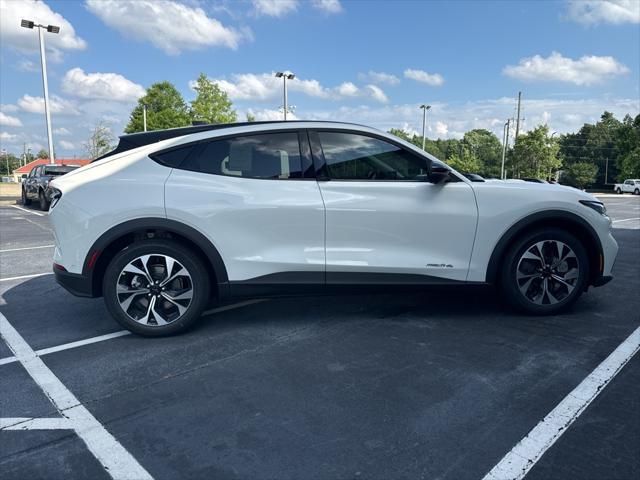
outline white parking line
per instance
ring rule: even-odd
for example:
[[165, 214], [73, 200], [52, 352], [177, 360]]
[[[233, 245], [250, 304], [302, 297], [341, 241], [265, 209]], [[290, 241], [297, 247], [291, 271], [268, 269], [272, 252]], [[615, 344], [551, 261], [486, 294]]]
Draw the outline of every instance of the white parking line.
[[[41, 356], [53, 353], [75, 348], [132, 334], [127, 330], [121, 330], [112, 333], [63, 344], [34, 351], [37, 356]], [[254, 304], [263, 302], [269, 299], [253, 299], [205, 311], [202, 315], [204, 316], [231, 310]], [[18, 361], [18, 359], [14, 356], [9, 357], [0, 358], [0, 366]]]
[[41, 213], [26, 209], [22, 207], [15, 205], [10, 205], [10, 207], [12, 207], [28, 213], [39, 216], [43, 216], [47, 215], [45, 213]]
[[588, 376], [570, 393], [508, 453], [503, 458], [482, 480], [518, 480], [523, 478], [542, 456], [558, 439], [580, 415], [624, 366], [640, 349], [640, 326], [624, 341]]
[[115, 480], [141, 480], [152, 479], [151, 475], [132, 456], [76, 398], [44, 363], [0, 312], [0, 334], [15, 356], [36, 383], [49, 398], [61, 415], [74, 423], [74, 429], [76, 433], [84, 442], [109, 475]]
[[42, 245], [44, 246], [24, 247], [18, 248], [6, 249], [0, 250], [0, 254], [1, 253], [13, 252], [18, 251], [33, 250], [37, 249], [52, 248], [56, 246], [54, 245]]
[[47, 430], [70, 429], [74, 429], [74, 422], [67, 418], [61, 417], [59, 418], [0, 418], [0, 430]]
[[0, 282], [8, 281], [12, 281], [30, 278], [33, 278], [48, 275], [53, 275], [53, 272], [45, 272], [47, 273], [42, 273], [26, 275], [19, 276], [13, 277], [0, 278]]

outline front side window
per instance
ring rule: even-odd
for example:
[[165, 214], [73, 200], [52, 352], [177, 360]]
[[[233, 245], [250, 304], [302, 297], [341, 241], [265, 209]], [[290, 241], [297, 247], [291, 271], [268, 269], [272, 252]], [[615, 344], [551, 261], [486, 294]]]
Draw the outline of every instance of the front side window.
[[301, 156], [297, 132], [285, 132], [283, 133], [269, 133], [234, 137], [206, 142], [200, 145], [199, 150], [191, 155], [181, 164], [180, 168], [203, 173], [241, 177], [267, 179], [281, 179], [302, 178], [301, 169]]
[[394, 144], [369, 136], [343, 132], [322, 132], [318, 133], [327, 168], [327, 174], [331, 179], [346, 180], [384, 180], [407, 181], [423, 179], [427, 174], [427, 165], [426, 160]]

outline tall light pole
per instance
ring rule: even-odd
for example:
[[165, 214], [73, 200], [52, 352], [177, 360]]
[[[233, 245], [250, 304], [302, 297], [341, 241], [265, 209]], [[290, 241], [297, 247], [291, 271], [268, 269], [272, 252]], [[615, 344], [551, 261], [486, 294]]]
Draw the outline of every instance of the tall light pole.
[[147, 104], [145, 103], [143, 103], [143, 131], [146, 132], [147, 132]]
[[288, 108], [287, 101], [287, 87], [286, 80], [292, 80], [296, 77], [292, 72], [286, 71], [284, 72], [276, 72], [275, 77], [279, 78], [283, 78], [283, 104], [284, 120], [287, 121], [287, 112]]
[[50, 164], [55, 163], [54, 155], [54, 151], [50, 113], [49, 103], [48, 82], [46, 64], [43, 29], [50, 33], [58, 34], [60, 30], [60, 26], [36, 24], [32, 21], [23, 19], [21, 22], [21, 26], [29, 29], [38, 28], [41, 62], [43, 83], [45, 111], [48, 141]]
[[426, 112], [432, 107], [429, 105], [424, 104], [420, 105], [420, 107], [423, 111], [422, 140], [422, 147], [423, 151], [425, 151], [426, 129]]

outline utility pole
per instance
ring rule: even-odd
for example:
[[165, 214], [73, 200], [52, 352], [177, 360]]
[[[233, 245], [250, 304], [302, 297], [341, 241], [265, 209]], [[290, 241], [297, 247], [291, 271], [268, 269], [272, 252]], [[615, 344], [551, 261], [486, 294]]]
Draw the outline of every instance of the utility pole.
[[504, 123], [503, 130], [503, 150], [502, 154], [501, 175], [501, 179], [505, 180], [505, 160], [508, 147], [509, 135], [510, 120], [509, 118], [505, 124]]
[[423, 115], [422, 136], [422, 150], [425, 151], [426, 131], [426, 112], [432, 107], [429, 105], [423, 104], [419, 107], [423, 110]]
[[[519, 134], [521, 117], [520, 119], [521, 111], [521, 98], [522, 92], [520, 91], [518, 92], [517, 113], [516, 128], [515, 132], [514, 143], [514, 148], [517, 144]], [[517, 167], [518, 167], [515, 157], [514, 156], [514, 161], [513, 170], [514, 178], [519, 177], [519, 172]]]

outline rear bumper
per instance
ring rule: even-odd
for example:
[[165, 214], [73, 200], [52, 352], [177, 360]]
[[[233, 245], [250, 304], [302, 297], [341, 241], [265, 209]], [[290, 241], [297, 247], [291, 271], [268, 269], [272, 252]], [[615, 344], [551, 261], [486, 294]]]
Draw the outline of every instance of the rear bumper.
[[84, 297], [93, 297], [91, 281], [90, 277], [80, 274], [76, 274], [64, 271], [54, 267], [53, 270], [57, 283], [75, 296]]

